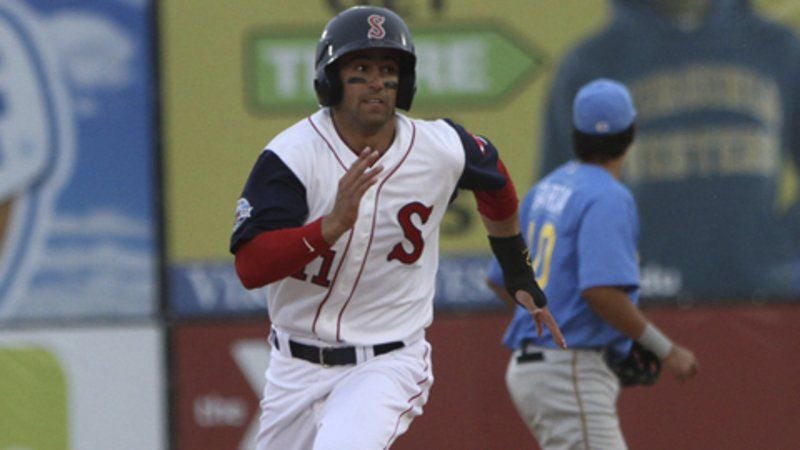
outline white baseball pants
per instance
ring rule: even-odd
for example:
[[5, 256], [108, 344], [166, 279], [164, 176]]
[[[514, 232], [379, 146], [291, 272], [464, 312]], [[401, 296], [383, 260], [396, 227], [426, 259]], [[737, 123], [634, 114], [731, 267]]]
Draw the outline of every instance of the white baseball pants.
[[559, 350], [528, 346], [527, 354], [541, 352], [542, 359], [523, 362], [517, 360], [523, 350], [513, 352], [506, 374], [506, 383], [517, 410], [543, 450], [586, 450], [595, 449], [608, 450], [627, 449], [621, 430], [616, 407], [620, 386], [615, 374], [607, 366], [602, 352], [594, 350]]
[[422, 337], [401, 348], [376, 357], [370, 355], [368, 351], [360, 352], [359, 363], [353, 365], [328, 367], [291, 357], [286, 342], [279, 342], [280, 351], [272, 348], [269, 367], [266, 372], [266, 384], [261, 402], [260, 430], [257, 439], [256, 450], [375, 450], [389, 448], [396, 438], [407, 430], [412, 420], [421, 414], [433, 381], [430, 344]]

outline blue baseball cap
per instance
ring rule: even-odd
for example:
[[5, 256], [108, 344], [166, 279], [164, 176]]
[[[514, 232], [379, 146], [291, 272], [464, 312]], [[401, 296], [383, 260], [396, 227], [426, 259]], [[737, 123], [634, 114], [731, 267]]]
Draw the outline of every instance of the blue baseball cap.
[[582, 87], [578, 92], [573, 102], [573, 125], [578, 131], [592, 135], [605, 135], [618, 133], [624, 131], [632, 125], [636, 117], [636, 113], [630, 93], [624, 85], [614, 80], [602, 78], [590, 82]]

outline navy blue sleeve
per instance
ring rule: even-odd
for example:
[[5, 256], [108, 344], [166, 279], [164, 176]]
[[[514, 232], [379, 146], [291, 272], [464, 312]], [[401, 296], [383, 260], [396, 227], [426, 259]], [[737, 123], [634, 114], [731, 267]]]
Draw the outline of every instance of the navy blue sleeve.
[[453, 127], [459, 136], [463, 146], [466, 158], [464, 170], [456, 186], [461, 189], [467, 189], [475, 191], [490, 191], [502, 189], [506, 183], [506, 178], [498, 169], [498, 151], [489, 140], [482, 136], [472, 135], [461, 126], [448, 119], [444, 120]]
[[273, 151], [265, 150], [259, 157], [248, 178], [236, 207], [236, 218], [230, 244], [230, 253], [235, 253], [238, 248], [261, 232], [302, 226], [307, 218], [308, 210], [305, 187], [295, 175]]

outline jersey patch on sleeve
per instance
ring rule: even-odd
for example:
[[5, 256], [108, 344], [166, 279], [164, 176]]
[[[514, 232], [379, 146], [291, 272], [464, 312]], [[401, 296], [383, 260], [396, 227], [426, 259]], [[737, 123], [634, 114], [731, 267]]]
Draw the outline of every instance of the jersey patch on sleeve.
[[488, 142], [484, 137], [480, 136], [472, 135], [474, 134], [468, 132], [469, 136], [474, 140], [477, 145], [480, 152], [484, 155], [486, 154], [486, 147], [488, 144]]
[[233, 233], [243, 224], [246, 219], [250, 218], [253, 208], [249, 202], [246, 198], [240, 198], [237, 202], [235, 214], [235, 219], [233, 229]]
[[297, 177], [275, 153], [266, 149], [259, 157], [248, 178], [237, 202], [230, 247], [232, 254], [243, 244], [262, 232], [302, 226], [308, 215], [305, 187]]

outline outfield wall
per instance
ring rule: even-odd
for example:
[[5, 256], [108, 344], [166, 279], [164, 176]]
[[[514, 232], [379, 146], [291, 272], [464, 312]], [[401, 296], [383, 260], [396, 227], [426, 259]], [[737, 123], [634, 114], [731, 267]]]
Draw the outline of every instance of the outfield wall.
[[[269, 350], [264, 340], [270, 326], [262, 291], [245, 291], [236, 279], [227, 247], [236, 199], [253, 162], [268, 138], [315, 109], [309, 54], [326, 19], [354, 1], [170, 0], [5, 0], [0, 3], [0, 400], [0, 449], [165, 449], [248, 448], [253, 436], [258, 400]], [[543, 102], [555, 68], [565, 51], [608, 19], [607, 3], [581, 0], [442, 0], [373, 1], [395, 6], [416, 33], [420, 58], [419, 89], [412, 116], [450, 118], [493, 138], [522, 193], [535, 178]], [[800, 361], [797, 298], [755, 304], [747, 291], [741, 297], [673, 302], [659, 310], [647, 298], [648, 312], [666, 331], [698, 353], [702, 374], [684, 387], [666, 379], [659, 387], [625, 390], [620, 403], [624, 429], [633, 449], [793, 448], [798, 436]], [[507, 316], [481, 282], [489, 250], [470, 195], [462, 195], [453, 203], [442, 227], [442, 260], [437, 278], [436, 321], [430, 329], [436, 379], [426, 412], [397, 443], [397, 449], [481, 449], [532, 448], [534, 444], [512, 409], [502, 379], [509, 352], [499, 344]], [[756, 7], [778, 21], [800, 28], [800, 11], [795, 0], [759, 0]]]

